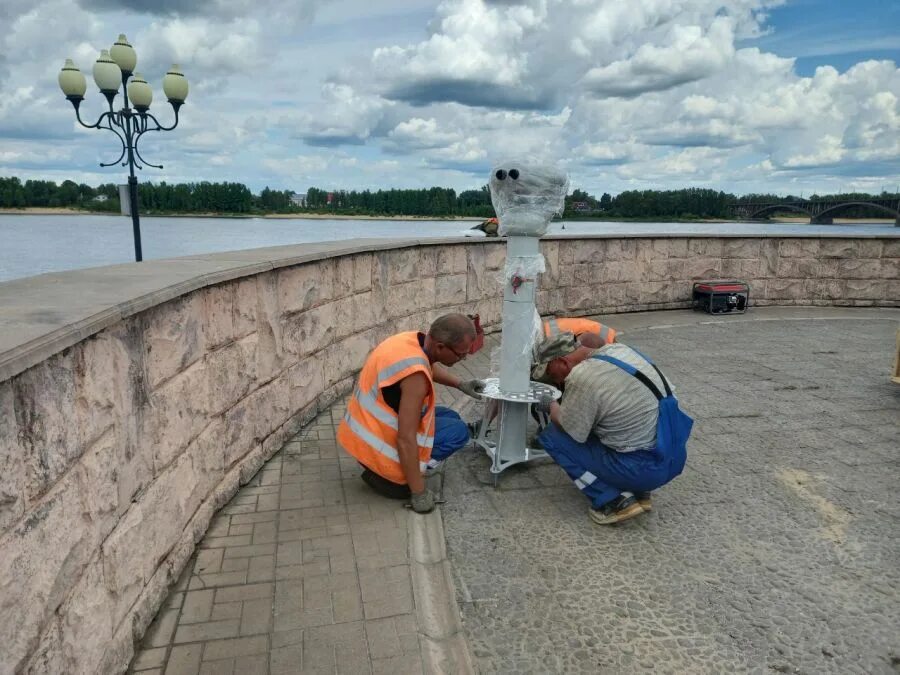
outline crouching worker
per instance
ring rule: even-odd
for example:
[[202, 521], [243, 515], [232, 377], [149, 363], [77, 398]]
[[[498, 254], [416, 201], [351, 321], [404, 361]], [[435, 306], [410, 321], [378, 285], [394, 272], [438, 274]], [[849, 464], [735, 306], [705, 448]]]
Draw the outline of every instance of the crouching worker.
[[582, 345], [593, 348], [597, 348], [616, 342], [617, 330], [593, 320], [582, 318], [574, 318], [552, 317], [544, 320], [543, 325], [544, 336], [548, 338], [554, 337], [564, 332], [573, 333]]
[[694, 421], [679, 409], [670, 384], [655, 365], [637, 351], [621, 343], [612, 344], [595, 351], [580, 345], [570, 332], [543, 341], [537, 351], [537, 362], [532, 371], [532, 378], [565, 387], [560, 404], [547, 398], [537, 404], [552, 422], [539, 436], [541, 444], [591, 502], [589, 516], [597, 524], [615, 524], [651, 510], [651, 491], [665, 485], [682, 472], [686, 459], [686, 444]]
[[462, 380], [440, 367], [453, 365], [466, 358], [476, 334], [474, 323], [464, 314], [447, 314], [434, 321], [427, 334], [419, 332], [403, 332], [384, 340], [368, 356], [337, 433], [337, 442], [364, 466], [362, 479], [375, 491], [389, 498], [408, 499], [416, 512], [427, 513], [434, 509], [434, 495], [426, 488], [423, 471], [432, 468], [468, 443], [470, 438], [468, 428], [456, 412], [436, 404], [434, 383], [455, 387], [478, 399], [485, 384], [480, 380]]

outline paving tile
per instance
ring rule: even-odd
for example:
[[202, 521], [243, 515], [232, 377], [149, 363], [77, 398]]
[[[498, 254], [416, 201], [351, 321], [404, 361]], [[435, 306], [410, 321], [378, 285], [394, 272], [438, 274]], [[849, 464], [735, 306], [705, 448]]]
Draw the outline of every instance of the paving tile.
[[257, 513], [243, 514], [232, 516], [232, 524], [251, 524], [274, 521], [276, 518], [279, 512], [270, 511], [268, 512], [261, 512]]
[[223, 638], [234, 637], [238, 635], [240, 622], [238, 619], [229, 619], [227, 620], [199, 623], [195, 624], [179, 625], [174, 638], [175, 643], [195, 642], [219, 639]]
[[205, 574], [192, 577], [188, 588], [194, 590], [227, 586], [233, 586], [246, 583], [247, 571], [236, 571], [216, 574]]
[[240, 631], [240, 635], [244, 636], [268, 632], [272, 623], [273, 609], [273, 599], [265, 598], [267, 599], [249, 600], [244, 602], [241, 618]]
[[301, 643], [274, 649], [270, 653], [269, 671], [271, 675], [295, 675], [301, 672], [306, 673], [312, 670], [305, 667], [301, 670], [303, 648]]
[[216, 602], [228, 602], [252, 600], [272, 597], [274, 592], [274, 585], [271, 583], [259, 583], [242, 586], [237, 586], [230, 588], [221, 588], [216, 591]]
[[253, 524], [253, 534], [252, 543], [255, 545], [260, 544], [275, 543], [277, 536], [277, 529], [275, 521]]
[[275, 575], [275, 556], [258, 556], [249, 559], [249, 567], [247, 579], [248, 583], [270, 581], [274, 581]]
[[210, 619], [215, 591], [211, 589], [209, 590], [189, 591], [186, 595], [184, 604], [179, 619], [179, 624], [186, 624], [204, 622], [210, 621]]
[[235, 659], [224, 659], [222, 660], [201, 662], [199, 671], [200, 675], [243, 675], [238, 671], [236, 674], [235, 667]]
[[303, 629], [317, 626], [332, 625], [334, 621], [333, 614], [331, 607], [280, 613], [276, 613], [274, 617], [274, 629], [277, 631], [287, 631], [297, 629]]
[[242, 611], [243, 604], [240, 600], [235, 602], [217, 603], [213, 605], [210, 621], [219, 621], [227, 619], [240, 619]]
[[275, 553], [275, 545], [271, 543], [263, 544], [240, 546], [230, 546], [224, 549], [224, 558], [249, 557], [263, 555], [271, 555]]
[[200, 547], [204, 549], [215, 548], [223, 548], [229, 546], [243, 546], [251, 544], [251, 537], [248, 533], [247, 535], [242, 535], [204, 538], [200, 543]]
[[139, 651], [131, 665], [132, 669], [137, 671], [160, 667], [165, 664], [167, 651], [165, 647], [158, 647]]
[[191, 645], [180, 645], [173, 647], [169, 656], [165, 670], [165, 675], [198, 675], [200, 666], [203, 645], [199, 644]]
[[[250, 566], [250, 558], [227, 558], [222, 561], [221, 572], [242, 571], [248, 571]], [[248, 573], [248, 583], [255, 580], [250, 579]]]
[[233, 658], [250, 655], [264, 654], [268, 652], [268, 635], [260, 635], [262, 636], [244, 637], [212, 641], [206, 644], [204, 652], [204, 659], [209, 661], [227, 658]]
[[147, 647], [159, 647], [167, 645], [171, 643], [173, 634], [176, 626], [179, 610], [163, 610], [154, 620], [149, 627], [142, 643]]

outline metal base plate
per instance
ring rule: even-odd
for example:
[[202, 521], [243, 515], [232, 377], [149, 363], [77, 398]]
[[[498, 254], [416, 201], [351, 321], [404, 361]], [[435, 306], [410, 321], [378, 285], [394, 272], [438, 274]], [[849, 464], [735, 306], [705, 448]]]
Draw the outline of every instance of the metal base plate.
[[531, 381], [529, 391], [525, 393], [505, 392], [500, 389], [499, 382], [499, 378], [484, 378], [485, 387], [482, 394], [485, 398], [497, 400], [502, 400], [523, 403], [532, 403], [540, 401], [543, 396], [548, 393], [551, 394], [554, 400], [559, 399], [561, 395], [561, 391], [551, 385], [539, 382]]

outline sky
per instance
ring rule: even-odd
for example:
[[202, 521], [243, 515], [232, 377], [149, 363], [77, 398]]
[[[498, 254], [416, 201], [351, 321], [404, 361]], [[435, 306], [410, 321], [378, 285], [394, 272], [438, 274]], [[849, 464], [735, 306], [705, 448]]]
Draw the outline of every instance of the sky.
[[72, 58], [89, 79], [82, 117], [92, 122], [106, 104], [90, 77], [94, 60], [124, 32], [137, 51], [139, 70], [154, 87], [153, 111], [167, 125], [174, 116], [162, 93], [162, 76], [177, 61], [190, 81], [190, 93], [175, 131], [147, 134], [141, 141], [142, 156], [165, 169], [144, 168], [138, 180], [158, 182], [239, 181], [253, 189], [379, 189], [441, 186], [464, 190], [484, 186], [492, 166], [512, 158], [559, 164], [569, 172], [573, 187], [598, 195], [636, 189], [716, 188], [735, 193], [822, 194], [830, 192], [899, 190], [900, 180], [900, 2], [890, 0], [340, 0], [3, 0], [8, 27], [0, 38], [0, 175], [90, 183], [124, 182], [124, 168], [98, 168], [118, 155], [119, 142], [110, 132], [81, 129], [55, 80], [66, 58]]

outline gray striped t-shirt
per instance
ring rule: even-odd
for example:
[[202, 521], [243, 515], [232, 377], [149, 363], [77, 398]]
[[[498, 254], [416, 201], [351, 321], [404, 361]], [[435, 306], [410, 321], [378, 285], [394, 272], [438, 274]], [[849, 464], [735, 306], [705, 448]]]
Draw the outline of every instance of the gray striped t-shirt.
[[[561, 422], [564, 430], [578, 442], [586, 442], [592, 431], [604, 445], [623, 453], [655, 445], [658, 416], [658, 401], [646, 385], [614, 364], [590, 358], [573, 367], [565, 382], [565, 392], [561, 401]], [[605, 354], [634, 366], [643, 373], [665, 394], [661, 380], [653, 367], [633, 349], [622, 343], [613, 343], [595, 351], [594, 355]]]

